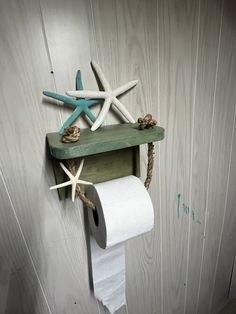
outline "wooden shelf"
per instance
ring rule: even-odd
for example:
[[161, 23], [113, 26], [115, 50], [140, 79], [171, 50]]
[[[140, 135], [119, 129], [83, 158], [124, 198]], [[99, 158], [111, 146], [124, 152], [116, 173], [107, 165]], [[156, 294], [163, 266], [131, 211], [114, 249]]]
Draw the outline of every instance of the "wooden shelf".
[[160, 127], [155, 127], [150, 129], [138, 130], [138, 123], [133, 124], [127, 124], [111, 125], [103, 127], [94, 132], [90, 131], [90, 129], [85, 129], [81, 130], [81, 136], [79, 141], [75, 143], [62, 143], [59, 133], [48, 133], [47, 136], [48, 143], [51, 155], [55, 158], [60, 160], [78, 158], [82, 157], [121, 149], [136, 146], [138, 145], [162, 140], [164, 137], [164, 129]]

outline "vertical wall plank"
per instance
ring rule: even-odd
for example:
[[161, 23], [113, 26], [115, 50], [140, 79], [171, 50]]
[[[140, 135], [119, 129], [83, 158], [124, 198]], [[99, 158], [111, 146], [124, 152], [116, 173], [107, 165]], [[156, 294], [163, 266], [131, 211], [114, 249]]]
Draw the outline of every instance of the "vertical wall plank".
[[[83, 84], [85, 89], [98, 89], [96, 81], [92, 70], [90, 64], [92, 58], [90, 46], [90, 42], [92, 25], [89, 24], [88, 16], [90, 11], [89, 1], [79, 0], [81, 1], [71, 0], [66, 2], [64, 1], [49, 1], [42, 0], [41, 3], [45, 31], [50, 58], [54, 74], [55, 84], [55, 89], [58, 93], [63, 94], [67, 91], [75, 89], [75, 79], [77, 70], [81, 70]], [[72, 108], [68, 108], [67, 106], [63, 106], [60, 110], [60, 107], [56, 109], [61, 111], [63, 121], [65, 121], [72, 112]], [[88, 127], [89, 125], [88, 121], [80, 117], [74, 123], [80, 127]], [[93, 107], [93, 111], [97, 113], [100, 106], [97, 105]], [[55, 107], [56, 101], [53, 101]], [[48, 88], [46, 85], [44, 89]]]
[[[62, 2], [54, 1], [49, 2], [45, 1], [41, 1], [43, 19], [49, 54], [54, 74], [55, 90], [60, 93], [64, 94], [66, 90], [70, 90], [75, 88], [75, 78], [77, 70], [81, 69], [84, 87], [88, 89], [97, 88], [93, 74], [89, 64], [91, 59], [89, 36], [90, 30], [88, 19], [88, 13], [89, 9], [86, 1], [75, 1]], [[86, 308], [82, 311], [99, 312], [97, 302], [89, 289], [87, 251], [84, 230], [83, 210], [78, 201], [75, 206], [71, 206], [69, 201], [63, 205], [63, 210], [67, 212], [67, 216], [65, 222], [65, 232], [70, 238], [73, 233], [75, 237], [79, 230], [80, 236], [77, 241], [74, 241], [68, 246], [72, 255], [71, 263], [72, 261], [74, 271], [78, 272], [79, 277], [83, 277], [85, 281], [81, 282], [74, 277], [67, 279], [80, 287], [70, 292], [72, 293], [71, 300], [75, 296], [78, 300], [84, 304]], [[61, 111], [63, 120], [65, 120], [71, 112], [71, 108], [67, 110], [64, 106]], [[81, 127], [88, 127], [88, 123], [85, 123], [81, 118], [75, 123]], [[71, 232], [71, 221], [74, 220], [73, 232]], [[79, 307], [74, 307], [75, 312]]]
[[[235, 110], [236, 106], [235, 102], [236, 96], [236, 92], [234, 86], [236, 86], [236, 25], [235, 21], [236, 9], [236, 5], [235, 1], [225, 1], [224, 6], [224, 26], [222, 36], [222, 55], [228, 57], [228, 62], [224, 60], [224, 79], [226, 78], [222, 87], [224, 90], [220, 99], [225, 100], [221, 105], [230, 109], [230, 114], [234, 112], [234, 116], [232, 137], [230, 137], [230, 129], [228, 140], [225, 136], [224, 140], [230, 145], [230, 166], [227, 170], [228, 179], [227, 186], [227, 193], [224, 206], [221, 210], [224, 212], [220, 216], [223, 216], [222, 223], [221, 236], [217, 264], [214, 287], [214, 292], [211, 311], [214, 313], [224, 304], [230, 293], [232, 271], [235, 261], [236, 246], [235, 241], [236, 215], [235, 211], [236, 205], [236, 166], [235, 162], [236, 158], [236, 141], [235, 118]], [[231, 122], [231, 120], [227, 119], [227, 123]], [[227, 162], [225, 158], [223, 162]]]
[[[93, 11], [94, 29], [96, 49], [93, 49], [98, 57], [98, 60], [108, 77], [112, 86], [116, 87], [127, 81], [134, 79], [139, 79], [138, 86], [128, 94], [121, 99], [128, 109], [136, 119], [141, 115], [151, 112], [156, 118], [158, 109], [156, 104], [158, 99], [157, 88], [157, 71], [158, 67], [157, 60], [157, 5], [156, 1], [102, 1], [91, 1]], [[158, 196], [155, 192], [157, 187], [157, 178], [155, 177], [152, 183], [152, 187], [151, 191], [155, 207], [155, 214], [156, 218], [154, 230], [150, 233], [141, 237], [128, 241], [126, 249], [127, 281], [127, 301], [129, 314], [134, 313], [153, 313], [161, 311], [161, 280], [160, 245], [160, 226], [158, 202]], [[142, 172], [145, 172], [146, 162], [145, 150], [143, 150], [141, 159], [142, 165]], [[112, 123], [116, 120], [109, 117], [106, 123]], [[156, 163], [154, 172], [158, 172]], [[155, 296], [152, 294], [155, 290]]]
[[[124, 31], [131, 31], [125, 29], [127, 26], [124, 20], [127, 14], [125, 8], [120, 9], [117, 7], [120, 2], [113, 1], [90, 1], [91, 5], [90, 24], [93, 25], [93, 33], [91, 37], [91, 47], [93, 54], [93, 58], [97, 59], [107, 78], [113, 88], [115, 88], [131, 80], [139, 78], [138, 73], [133, 73], [133, 62], [131, 60], [135, 58], [126, 55], [127, 51], [126, 47], [130, 47], [131, 43], [123, 41]], [[133, 117], [136, 117], [141, 105], [135, 106], [137, 101], [136, 95], [138, 91], [138, 87], [136, 87], [122, 97], [120, 98]], [[117, 123], [124, 121], [120, 114], [112, 107], [106, 120], [106, 124]], [[120, 29], [121, 20], [124, 24], [122, 25], [123, 29]], [[128, 66], [126, 60], [130, 60]]]
[[221, 241], [222, 233], [222, 227], [224, 222], [227, 196], [229, 185], [229, 171], [230, 155], [232, 148], [232, 137], [235, 109], [235, 73], [235, 36], [234, 21], [231, 14], [228, 14], [233, 10], [228, 8], [234, 3], [225, 1], [223, 9], [223, 18], [222, 23], [218, 73], [217, 79], [215, 105], [214, 110], [210, 156], [208, 193], [207, 197], [206, 218], [204, 236], [204, 253], [202, 267], [200, 291], [198, 309], [199, 314], [209, 313], [211, 305], [212, 295], [209, 299], [209, 291], [213, 292], [219, 256], [219, 245]]
[[3, 181], [2, 173], [0, 171], [0, 195], [1, 203], [0, 236], [0, 294], [1, 298], [0, 307], [0, 313], [34, 313], [45, 314], [50, 313], [50, 308], [48, 307], [47, 300], [42, 289], [41, 284], [37, 276], [24, 240], [24, 236], [16, 219], [13, 205], [12, 204]]
[[[92, 58], [100, 64], [113, 88], [133, 79], [139, 79], [137, 87], [122, 97], [122, 101], [135, 118], [150, 112], [166, 130], [166, 138], [159, 146], [160, 164], [156, 158], [153, 179], [150, 192], [155, 208], [155, 227], [153, 231], [127, 243], [126, 251], [127, 277], [127, 296], [128, 306], [120, 309], [119, 314], [151, 314], [214, 313], [227, 298], [229, 283], [235, 251], [234, 239], [235, 222], [235, 134], [235, 74], [235, 5], [233, 0], [225, 1], [222, 15], [222, 0], [167, 1], [161, 0], [144, 1], [138, 0], [126, 1], [70, 0], [32, 1], [0, 0], [0, 70], [2, 79], [0, 86], [1, 107], [0, 124], [1, 128], [0, 141], [1, 146], [0, 163], [4, 181], [0, 180], [1, 215], [0, 226], [0, 279], [4, 280], [4, 294], [0, 288], [1, 306], [9, 313], [81, 313], [86, 314], [109, 313], [95, 298], [89, 288], [87, 255], [82, 208], [79, 201], [74, 204], [69, 201], [59, 202], [56, 191], [50, 193], [48, 189], [54, 182], [51, 166], [45, 148], [45, 132], [56, 131], [71, 112], [69, 108], [56, 106], [55, 102], [42, 97], [42, 90], [51, 90], [61, 93], [74, 88], [76, 70], [81, 69], [85, 88], [90, 89], [99, 89], [89, 64]], [[104, 123], [119, 123], [123, 119], [113, 110]], [[142, 179], [144, 178], [146, 165], [146, 147], [142, 147], [141, 162]], [[76, 124], [86, 128], [89, 124], [80, 119]], [[98, 112], [101, 106], [96, 106], [93, 111]]]
[[[186, 285], [187, 251], [188, 235], [188, 223], [189, 215], [187, 211], [189, 204], [190, 163], [191, 157], [192, 122], [193, 110], [193, 101], [195, 77], [197, 42], [198, 16], [199, 12], [198, 7], [198, 1], [180, 1], [176, 2], [170, 1], [159, 1], [160, 5], [158, 20], [159, 20], [160, 48], [160, 78], [161, 124], [166, 130], [165, 146], [161, 153], [161, 169], [163, 169], [161, 178], [162, 190], [162, 219], [163, 241], [163, 285], [164, 309], [163, 313], [167, 314], [172, 313], [184, 313], [184, 300]], [[181, 205], [178, 210], [178, 195], [181, 195]], [[182, 203], [186, 203], [186, 213], [182, 209]]]
[[[119, 60], [117, 36], [118, 31], [117, 28], [117, 21], [115, 1], [93, 1], [89, 1], [90, 5], [89, 19], [90, 23], [90, 36], [91, 50], [92, 58], [98, 62], [110, 84], [113, 89], [126, 82], [125, 80], [121, 81], [119, 73]], [[104, 124], [118, 123], [122, 120], [119, 114], [116, 117], [116, 113], [111, 110], [105, 120]], [[122, 306], [117, 312], [117, 314], [127, 314], [127, 310], [126, 306]], [[109, 311], [103, 307], [101, 303], [99, 303], [99, 307], [100, 313], [109, 313]]]
[[45, 149], [45, 132], [54, 131], [60, 126], [58, 110], [52, 106], [42, 102], [42, 91], [47, 87], [50, 91], [55, 87], [50, 71], [51, 70], [45, 45], [39, 1], [24, 1], [18, 2], [13, 0], [6, 2], [1, 1], [1, 18], [0, 22], [1, 36], [1, 58], [0, 62], [1, 74], [5, 79], [1, 81], [0, 92], [2, 105], [1, 110], [0, 124], [5, 126], [0, 135], [0, 144], [5, 149], [1, 152], [0, 161], [8, 189], [33, 260], [46, 295], [52, 312], [60, 312], [75, 313], [79, 311], [83, 313], [98, 313], [97, 303], [90, 295], [88, 286], [87, 265], [85, 238], [83, 228], [82, 217], [77, 204], [60, 204], [56, 193], [51, 193], [48, 187], [54, 183], [53, 175]]
[[236, 270], [235, 257], [234, 259], [234, 263], [232, 269], [232, 275], [229, 289], [228, 290], [228, 295], [229, 299], [233, 300], [236, 299]]
[[[190, 176], [191, 180], [190, 185], [191, 190], [190, 201], [189, 226], [190, 230], [188, 247], [188, 266], [186, 300], [185, 313], [192, 313], [197, 306], [203, 244], [203, 239], [207, 193], [209, 157], [213, 108], [215, 97], [215, 87], [219, 39], [221, 16], [222, 1], [200, 1], [200, 21], [198, 49], [197, 72], [196, 88], [194, 100], [194, 113], [192, 143], [192, 155], [191, 172]], [[209, 298], [211, 295], [211, 291], [207, 291]]]

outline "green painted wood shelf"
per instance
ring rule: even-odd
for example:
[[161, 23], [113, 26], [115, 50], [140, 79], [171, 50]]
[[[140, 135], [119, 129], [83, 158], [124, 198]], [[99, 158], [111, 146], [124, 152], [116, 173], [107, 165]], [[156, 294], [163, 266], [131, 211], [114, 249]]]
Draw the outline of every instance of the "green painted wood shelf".
[[164, 128], [156, 126], [156, 127], [150, 129], [138, 130], [138, 123], [133, 124], [127, 124], [111, 125], [103, 127], [94, 132], [90, 131], [90, 129], [85, 129], [81, 130], [81, 136], [79, 141], [75, 143], [62, 143], [60, 133], [47, 133], [47, 139], [51, 155], [55, 158], [61, 160], [78, 158], [110, 151], [118, 150], [143, 144], [162, 140], [164, 137]]

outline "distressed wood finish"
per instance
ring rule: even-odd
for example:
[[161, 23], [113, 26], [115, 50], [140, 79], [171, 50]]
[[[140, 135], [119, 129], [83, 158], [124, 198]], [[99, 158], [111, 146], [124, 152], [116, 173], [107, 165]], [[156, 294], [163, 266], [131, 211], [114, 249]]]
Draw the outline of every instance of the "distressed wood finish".
[[164, 129], [160, 127], [155, 127], [150, 129], [138, 130], [138, 124], [121, 124], [117, 125], [113, 125], [104, 127], [93, 133], [89, 129], [81, 130], [81, 136], [79, 141], [75, 143], [61, 143], [61, 136], [57, 133], [51, 133], [47, 134], [47, 137], [50, 151], [53, 157], [60, 159], [70, 159], [80, 157], [84, 157], [105, 152], [113, 151], [148, 143], [162, 140], [164, 137]]
[[[130, 175], [140, 176], [140, 159], [139, 146], [138, 146], [128, 148], [94, 155], [87, 156], [85, 159], [84, 166], [81, 174], [80, 179], [86, 181], [91, 182], [94, 184], [107, 181], [114, 179], [119, 178]], [[53, 158], [52, 162], [53, 164], [54, 172], [57, 184], [63, 183], [67, 180], [67, 176], [59, 164], [59, 160]], [[58, 191], [60, 201], [71, 195], [70, 194], [71, 188], [59, 188]], [[81, 161], [81, 158], [74, 159], [77, 169]], [[81, 186], [82, 191], [86, 190], [86, 186]]]

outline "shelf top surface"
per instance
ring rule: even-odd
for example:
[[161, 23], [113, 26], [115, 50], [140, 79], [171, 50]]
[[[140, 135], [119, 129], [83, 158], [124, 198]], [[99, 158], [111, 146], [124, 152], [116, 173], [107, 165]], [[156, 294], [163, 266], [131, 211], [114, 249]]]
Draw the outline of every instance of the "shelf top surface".
[[47, 134], [47, 139], [51, 155], [57, 159], [70, 159], [87, 156], [109, 151], [121, 149], [151, 142], [159, 141], [164, 139], [164, 128], [156, 126], [152, 128], [148, 129], [140, 130], [138, 128], [138, 123], [133, 124], [123, 124], [104, 126], [93, 132], [89, 129], [82, 129], [79, 142], [72, 143], [62, 143], [60, 134], [56, 132]]

